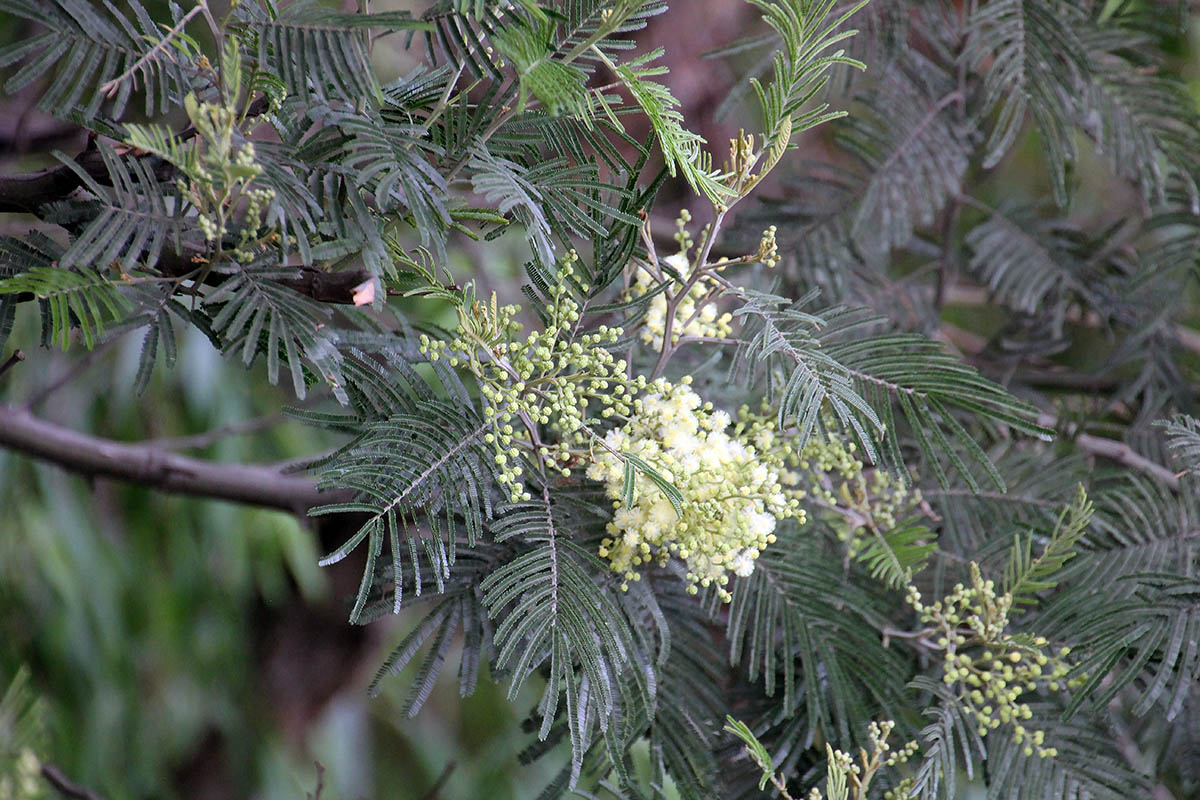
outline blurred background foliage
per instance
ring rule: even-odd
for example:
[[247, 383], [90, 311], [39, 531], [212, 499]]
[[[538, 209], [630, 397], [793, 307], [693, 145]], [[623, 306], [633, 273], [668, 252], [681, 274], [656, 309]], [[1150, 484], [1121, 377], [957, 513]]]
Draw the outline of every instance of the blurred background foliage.
[[[517, 757], [533, 737], [517, 735], [521, 722], [513, 709], [532, 707], [541, 688], [527, 684], [522, 699], [510, 705], [504, 687], [483, 679], [473, 697], [461, 701], [452, 682], [443, 680], [417, 719], [405, 718], [399, 681], [385, 682], [379, 698], [367, 698], [365, 687], [386, 652], [408, 627], [405, 617], [354, 630], [345, 625], [347, 582], [357, 580], [358, 565], [345, 562], [343, 573], [316, 567], [320, 546], [314, 526], [291, 515], [151, 492], [126, 484], [87, 481], [0, 450], [0, 798], [54, 796], [45, 782], [19, 782], [26, 749], [106, 798], [188, 797], [327, 798], [530, 798], [546, 783], [554, 759], [523, 767]], [[132, 390], [140, 342], [118, 338], [85, 357], [40, 349], [0, 379], [0, 398], [11, 404], [34, 403], [42, 417], [63, 425], [121, 441], [168, 439], [191, 455], [221, 462], [278, 462], [320, 453], [337, 443], [326, 434], [283, 419], [277, 412], [295, 400], [240, 364], [227, 362], [193, 329], [182, 342], [177, 370], [156, 372], [151, 388], [140, 398]], [[671, 86], [693, 127], [718, 144], [737, 129], [736, 116], [717, 119], [738, 59], [706, 60], [702, 53], [756, 31], [754, 10], [741, 0], [682, 1], [642, 33], [646, 49], [666, 44]], [[0, 101], [0, 170], [15, 174], [47, 165], [51, 149], [75, 152], [83, 143], [79, 133], [33, 111], [36, 87]], [[515, 301], [523, 240], [479, 245], [466, 241], [452, 256], [451, 272]], [[1024, 200], [1048, 193], [1040, 150], [1033, 142], [988, 185], [988, 199]], [[1200, 98], [1200, 26], [1194, 22], [1170, 41], [1176, 69]], [[385, 79], [410, 69], [413, 57], [396, 41], [378, 44], [375, 64]], [[1099, 190], [1072, 212], [1094, 219], [1124, 205]], [[989, 323], [972, 307], [969, 321], [950, 306], [945, 317], [987, 336]], [[29, 34], [17, 21], [0, 15], [0, 46]], [[19, 314], [13, 341], [36, 340], [33, 313]], [[660, 216], [668, 217], [687, 200], [678, 186], [662, 198]], [[415, 300], [405, 311], [436, 316], [446, 310]], [[393, 0], [372, 9], [423, 9], [424, 3]], [[1084, 159], [1076, 176], [1087, 185], [1089, 165]], [[27, 223], [0, 215], [0, 228]], [[1086, 351], [1071, 355], [1086, 367]]]
[[[503, 686], [484, 680], [465, 702], [452, 684], [439, 685], [418, 719], [406, 718], [400, 680], [386, 684], [380, 697], [368, 698], [365, 687], [386, 653], [410, 625], [405, 616], [355, 630], [346, 625], [346, 588], [333, 571], [319, 569], [316, 527], [289, 514], [151, 492], [132, 485], [83, 479], [0, 450], [0, 698], [13, 689], [9, 704], [0, 704], [0, 799], [59, 796], [20, 759], [29, 750], [80, 785], [109, 800], [124, 798], [325, 798], [527, 798], [545, 783], [554, 765], [520, 767], [517, 756], [528, 743]], [[269, 385], [262, 367], [248, 374], [241, 363], [226, 361], [198, 331], [190, 328], [180, 341], [179, 369], [157, 371], [148, 392], [138, 397], [133, 389], [140, 343], [136, 337], [117, 338], [87, 355], [39, 349], [0, 379], [0, 401], [35, 405], [41, 416], [74, 429], [121, 441], [168, 440], [172, 449], [219, 463], [281, 462], [325, 452], [338, 441], [278, 414], [296, 398]], [[51, 150], [75, 152], [84, 144], [81, 133], [32, 109], [38, 86], [0, 101], [0, 173], [22, 173], [52, 165]], [[486, 260], [467, 248], [452, 255], [454, 273], [517, 289], [519, 244], [489, 243]], [[398, 74], [412, 65], [397, 41], [376, 48], [380, 73]], [[30, 34], [16, 19], [0, 14], [0, 47]], [[36, 315], [19, 313], [13, 342], [37, 341]], [[405, 310], [436, 319], [449, 309], [416, 301]], [[0, 214], [0, 230], [28, 226], [28, 218]], [[532, 707], [540, 688], [529, 685], [514, 708]], [[159, 18], [167, 18], [166, 3], [145, 4]], [[356, 582], [359, 564], [347, 564], [343, 575]]]

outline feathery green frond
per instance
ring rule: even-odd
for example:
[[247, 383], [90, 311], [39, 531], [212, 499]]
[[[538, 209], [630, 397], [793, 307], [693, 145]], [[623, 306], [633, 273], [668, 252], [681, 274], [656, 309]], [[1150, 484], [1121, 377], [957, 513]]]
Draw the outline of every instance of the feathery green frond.
[[372, 516], [339, 548], [320, 559], [323, 566], [341, 561], [367, 540], [367, 562], [350, 620], [356, 623], [363, 611], [375, 579], [375, 561], [381, 554], [385, 539], [390, 546], [394, 592], [394, 612], [398, 614], [403, 598], [403, 559], [407, 556], [414, 574], [414, 592], [419, 597], [422, 591], [420, 567], [422, 553], [440, 594], [455, 558], [460, 528], [465, 528], [468, 544], [480, 537], [485, 519], [491, 516], [488, 456], [480, 444], [489, 423], [477, 421], [461, 407], [440, 402], [420, 402], [416, 407], [420, 415], [395, 415], [383, 421], [367, 423], [364, 433], [321, 465], [321, 487], [354, 490], [355, 500], [312, 509], [312, 516], [355, 511], [368, 513]]
[[1074, 230], [1060, 220], [1044, 221], [1031, 209], [998, 210], [966, 234], [966, 242], [972, 253], [968, 268], [989, 289], [996, 300], [1018, 311], [1030, 314], [1036, 313], [1048, 302], [1067, 292], [1086, 295], [1088, 290], [1082, 268], [1075, 254]]
[[[127, 0], [132, 19], [111, 3], [97, 4], [88, 0], [2, 0], [0, 12], [35, 23], [45, 29], [0, 51], [0, 67], [21, 63], [21, 68], [5, 83], [5, 92], [12, 94], [40, 79], [49, 79], [48, 87], [39, 94], [38, 107], [48, 113], [66, 117], [80, 110], [84, 119], [94, 117], [104, 106], [113, 119], [122, 117], [136, 87], [145, 97], [144, 113], [149, 116], [168, 111], [201, 75], [186, 59], [174, 58], [170, 47], [164, 46], [164, 27], [154, 21], [139, 0]], [[183, 21], [183, 12], [176, 8], [176, 26]], [[111, 87], [109, 83], [128, 76]]]
[[1131, 709], [1137, 715], [1146, 714], [1156, 707], [1169, 721], [1179, 714], [1200, 672], [1200, 585], [1190, 576], [1172, 574], [1139, 573], [1127, 576], [1120, 581], [1133, 587], [1133, 593], [1124, 597], [1097, 597], [1087, 606], [1079, 602], [1080, 589], [1058, 601], [1065, 608], [1073, 604], [1080, 609], [1065, 629], [1078, 644], [1074, 651], [1082, 653], [1077, 670], [1087, 678], [1067, 710], [1073, 710], [1085, 704], [1100, 710], [1123, 689], [1130, 688], [1137, 698]]
[[794, 137], [828, 121], [845, 116], [845, 111], [829, 111], [829, 103], [823, 102], [806, 109], [806, 105], [820, 94], [827, 84], [830, 70], [836, 66], [846, 66], [862, 70], [867, 65], [845, 55], [843, 50], [827, 53], [834, 46], [856, 35], [858, 31], [842, 28], [847, 21], [868, 4], [869, 0], [862, 0], [843, 11], [836, 9], [836, 0], [809, 2], [802, 0], [748, 0], [762, 12], [764, 19], [779, 35], [783, 47], [775, 52], [772, 62], [773, 77], [765, 86], [756, 78], [750, 79], [763, 113], [766, 160], [754, 180], [742, 189], [748, 191], [777, 164]]
[[437, 155], [438, 151], [423, 139], [424, 131], [421, 126], [410, 124], [395, 124], [374, 113], [363, 115], [339, 115], [337, 121], [347, 136], [344, 143], [344, 163], [357, 185], [369, 192], [376, 208], [382, 211], [404, 210], [411, 214], [413, 226], [427, 247], [434, 242], [441, 248], [452, 221], [447, 206], [447, 187], [445, 179], [427, 160], [430, 154]]
[[516, 111], [523, 111], [530, 96], [536, 98], [548, 113], [554, 115], [566, 113], [581, 119], [590, 119], [593, 112], [591, 95], [586, 87], [587, 73], [578, 66], [556, 57], [552, 45], [553, 23], [546, 19], [542, 22], [519, 23], [506, 26], [498, 31], [494, 41], [498, 50], [513, 63], [520, 90]]
[[559, 704], [564, 702], [574, 760], [579, 762], [590, 744], [594, 725], [605, 730], [616, 705], [621, 674], [632, 667], [630, 660], [634, 645], [632, 632], [612, 595], [613, 583], [596, 580], [603, 568], [593, 554], [582, 550], [566, 536], [546, 491], [541, 502], [515, 506], [499, 515], [502, 523], [506, 512], [537, 519], [542, 532], [522, 535], [525, 541], [539, 544], [486, 577], [480, 585], [487, 610], [496, 624], [497, 665], [513, 672], [510, 696], [514, 696], [532, 672], [544, 667], [547, 682], [537, 709], [543, 719], [538, 737], [545, 740], [559, 711]]
[[1193, 417], [1185, 414], [1180, 414], [1169, 420], [1160, 421], [1156, 424], [1164, 429], [1168, 438], [1168, 445], [1180, 461], [1184, 463], [1189, 471], [1195, 471], [1200, 464], [1200, 422]]
[[[739, 357], [753, 369], [765, 372], [780, 415], [780, 424], [794, 424], [802, 444], [816, 427], [825, 405], [842, 427], [854, 432], [873, 461], [885, 460], [892, 465], [902, 464], [894, 406], [898, 406], [941, 485], [950, 485], [940, 459], [946, 458], [974, 490], [979, 486], [954, 445], [970, 454], [973, 460], [984, 466], [991, 480], [1002, 489], [1005, 484], [988, 457], [954, 415], [955, 409], [1006, 424], [1024, 433], [1046, 439], [1050, 433], [1036, 423], [1037, 410], [1007, 394], [1004, 390], [949, 354], [939, 344], [913, 334], [879, 333], [883, 321], [864, 309], [834, 308], [816, 315], [797, 310], [804, 301], [782, 310], [783, 298], [742, 293], [750, 301], [736, 313], [757, 318], [757, 323], [747, 329], [749, 340]], [[785, 383], [774, 375], [788, 375]]]
[[1074, 156], [1069, 109], [1075, 101], [1075, 89], [1081, 76], [1090, 69], [1089, 54], [1077, 31], [1086, 16], [1083, 8], [1072, 0], [1000, 0], [975, 6], [969, 21], [968, 46], [962, 57], [975, 69], [984, 68], [982, 108], [993, 118], [982, 162], [984, 168], [994, 167], [1015, 144], [1028, 116], [1032, 116], [1046, 144], [1052, 179], [1059, 196], [1065, 196], [1063, 167]]
[[884, 532], [873, 528], [864, 543], [863, 549], [856, 557], [870, 572], [872, 577], [895, 589], [899, 589], [910, 583], [912, 575], [921, 571], [937, 548], [936, 538], [928, 528], [917, 520], [907, 520]]
[[[463, 554], [456, 563], [454, 582], [444, 594], [430, 596], [432, 605], [421, 619], [394, 648], [377, 671], [369, 686], [371, 695], [378, 694], [385, 679], [400, 673], [416, 658], [428, 643], [428, 649], [412, 682], [405, 704], [406, 713], [411, 717], [416, 716], [428, 698], [448, 659], [450, 651], [457, 641], [462, 647], [458, 672], [459, 694], [464, 697], [473, 693], [478, 680], [480, 666], [487, 653], [490, 630], [475, 584], [484, 572], [494, 566], [495, 552], [472, 551]], [[390, 604], [385, 603], [381, 613], [391, 612]], [[410, 571], [415, 577], [418, 569]]]
[[285, 362], [291, 374], [296, 395], [302, 399], [308, 391], [303, 362], [308, 363], [339, 400], [347, 402], [341, 370], [342, 353], [336, 347], [337, 334], [312, 321], [330, 317], [331, 310], [279, 284], [295, 274], [287, 269], [260, 269], [247, 267], [240, 269], [222, 282], [218, 289], [204, 297], [203, 306], [211, 315], [211, 325], [224, 352], [240, 351], [243, 362], [249, 367], [265, 351], [268, 378], [272, 384], [277, 383], [281, 365]]
[[368, 30], [378, 29], [381, 33], [427, 31], [433, 27], [402, 12], [388, 12], [376, 14], [346, 14], [333, 12], [303, 3], [294, 3], [277, 12], [259, 10], [255, 4], [242, 4], [238, 11], [242, 12], [241, 24], [250, 32], [257, 43], [256, 57], [258, 68], [278, 77], [290, 92], [306, 100], [337, 98], [374, 104], [383, 99], [370, 62], [368, 44]]
[[28, 291], [42, 301], [51, 329], [50, 340], [58, 342], [64, 351], [69, 348], [71, 328], [78, 327], [86, 348], [91, 349], [99, 336], [103, 334], [105, 322], [120, 319], [127, 308], [127, 303], [114, 283], [97, 271], [82, 269], [78, 271], [51, 267], [42, 267], [28, 270], [18, 275], [0, 280], [0, 294], [9, 295]]
[[1005, 568], [1003, 588], [1012, 598], [1014, 608], [1034, 604], [1038, 593], [1054, 588], [1059, 580], [1058, 574], [1065, 563], [1075, 556], [1075, 546], [1086, 532], [1092, 516], [1092, 506], [1081, 484], [1071, 505], [1063, 510], [1040, 555], [1034, 558], [1032, 554], [1034, 535], [1016, 537], [1010, 552], [1010, 559]]
[[875, 715], [879, 707], [892, 708], [902, 690], [905, 666], [897, 653], [881, 646], [877, 625], [882, 626], [889, 602], [868, 589], [843, 580], [839, 561], [806, 541], [804, 534], [787, 534], [783, 547], [770, 547], [758, 558], [752, 575], [730, 582], [733, 598], [729, 606], [726, 630], [732, 665], [744, 664], [751, 683], [762, 678], [765, 695], [773, 697], [782, 682], [781, 706], [789, 709], [805, 704], [810, 724], [820, 725], [827, 735], [845, 743]]
[[153, 267], [169, 241], [178, 248], [184, 224], [179, 211], [180, 202], [170, 184], [160, 183], [147, 160], [136, 158], [122, 158], [107, 144], [99, 144], [99, 150], [112, 183], [108, 186], [101, 185], [73, 161], [59, 156], [80, 178], [84, 186], [101, 205], [99, 211], [83, 228], [59, 259], [60, 266], [103, 268], [119, 260], [122, 270], [131, 270], [138, 265]]
[[908, 244], [916, 227], [931, 224], [946, 201], [959, 193], [969, 165], [972, 148], [969, 129], [958, 121], [953, 108], [966, 100], [951, 77], [938, 65], [910, 52], [908, 62], [897, 65], [876, 92], [861, 98], [861, 105], [834, 130], [843, 147], [859, 161], [851, 234], [863, 251], [874, 254]]
[[719, 179], [720, 173], [712, 168], [712, 156], [703, 149], [705, 141], [701, 136], [687, 129], [677, 100], [666, 86], [650, 79], [665, 73], [668, 68], [649, 64], [662, 56], [662, 50], [657, 50], [619, 65], [604, 57], [606, 64], [616, 75], [645, 115], [656, 135], [669, 173], [682, 175], [693, 189], [716, 203], [728, 198], [730, 191]]
[[1147, 202], [1164, 203], [1171, 184], [1180, 182], [1194, 199], [1198, 194], [1197, 177], [1200, 173], [1200, 115], [1182, 83], [1177, 79], [1157, 74], [1155, 67], [1127, 58], [1131, 42], [1111, 30], [1089, 31], [1084, 41], [1092, 55], [1092, 67], [1082, 86], [1079, 126], [1095, 141], [1097, 150], [1107, 161], [1115, 174], [1126, 179], [1139, 190]]
[[490, 203], [495, 205], [502, 214], [513, 214], [523, 226], [535, 254], [543, 265], [549, 266], [555, 262], [551, 228], [543, 210], [543, 194], [528, 180], [527, 170], [514, 162], [494, 155], [481, 148], [473, 154], [468, 166], [473, 172], [473, 188]]
[[1056, 755], [1047, 758], [1029, 757], [1023, 751], [1023, 746], [1008, 736], [991, 734], [987, 738], [987, 760], [990, 797], [1026, 800], [1120, 800], [1134, 796], [1153, 795], [1153, 789], [1139, 764], [1129, 764], [1128, 756], [1107, 732], [1102, 719], [1080, 715], [1068, 721], [1059, 720], [1062, 705], [1046, 702], [1031, 705], [1039, 720], [1046, 719], [1046, 740], [1055, 744]]
[[974, 779], [977, 759], [986, 759], [987, 751], [974, 723], [961, 703], [949, 688], [925, 677], [920, 677], [912, 682], [912, 688], [931, 698], [923, 714], [932, 721], [921, 732], [921, 744], [922, 760], [917, 770], [914, 789], [916, 796], [923, 800], [940, 800], [957, 797], [961, 779], [959, 773], [965, 771], [967, 780]]

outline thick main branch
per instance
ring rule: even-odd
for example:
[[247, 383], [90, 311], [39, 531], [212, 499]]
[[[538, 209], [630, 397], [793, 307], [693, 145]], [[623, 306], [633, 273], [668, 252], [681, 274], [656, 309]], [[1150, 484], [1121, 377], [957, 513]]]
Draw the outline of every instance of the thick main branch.
[[289, 511], [300, 514], [315, 506], [347, 499], [339, 492], [320, 492], [312, 479], [286, 474], [273, 467], [262, 465], [220, 464], [186, 457], [152, 445], [122, 443], [85, 434], [44, 421], [24, 409], [0, 404], [0, 446], [86, 476], [117, 479], [164, 491], [223, 500]]

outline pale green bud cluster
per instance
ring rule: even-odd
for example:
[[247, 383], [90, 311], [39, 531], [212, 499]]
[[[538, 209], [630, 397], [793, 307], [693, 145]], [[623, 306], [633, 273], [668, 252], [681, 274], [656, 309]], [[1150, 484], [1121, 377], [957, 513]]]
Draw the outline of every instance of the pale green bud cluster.
[[871, 469], [841, 483], [838, 492], [838, 501], [834, 506], [846, 524], [838, 528], [838, 535], [846, 543], [851, 557], [856, 557], [874, 535], [873, 531], [887, 531], [892, 529], [905, 517], [909, 516], [922, 502], [921, 491], [914, 487], [910, 488], [902, 479], [895, 478], [884, 470]]
[[[648, 386], [646, 395], [634, 402], [634, 413], [624, 426], [608, 431], [601, 448], [594, 449], [587, 476], [604, 483], [616, 509], [598, 553], [628, 580], [639, 580], [641, 567], [678, 558], [686, 563], [691, 592], [712, 585], [725, 602], [732, 598], [726, 587], [731, 575], [749, 576], [761, 551], [777, 540], [774, 533], [778, 519], [805, 517], [798, 501], [786, 498], [777, 471], [755, 446], [752, 431], [729, 435], [730, 416], [706, 403], [690, 388], [691, 379], [685, 376], [677, 386], [660, 379]], [[642, 459], [676, 487], [682, 495], [682, 516], [678, 516], [662, 490], [650, 480], [640, 480], [632, 507], [622, 504], [626, 454]]]
[[777, 228], [773, 225], [764, 231], [759, 245], [757, 256], [757, 260], [764, 264], [767, 268], [773, 268], [778, 265], [781, 259], [778, 249], [776, 238]]
[[[725, 338], [732, 332], [732, 313], [719, 314], [717, 308], [708, 297], [710, 286], [699, 280], [680, 301], [675, 308], [672, 330], [672, 344], [677, 343], [682, 336]], [[660, 292], [651, 299], [640, 336], [642, 340], [656, 350], [662, 349], [666, 332], [666, 321], [669, 305], [665, 292]], [[629, 298], [637, 298], [650, 292], [656, 285], [656, 279], [645, 269], [639, 269], [629, 292]], [[684, 275], [689, 266], [685, 255], [681, 253], [667, 257], [663, 260]]]
[[686, 227], [691, 222], [692, 218], [689, 210], [682, 209], [676, 221], [676, 231], [672, 236], [679, 246], [681, 255], [686, 256], [690, 249], [694, 246], [694, 242]]
[[[523, 336], [524, 328], [515, 318], [519, 305], [498, 306], [494, 293], [490, 305], [478, 302], [460, 310], [456, 337], [448, 343], [421, 335], [419, 350], [433, 361], [446, 358], [452, 366], [468, 368], [477, 378], [486, 404], [483, 412], [492, 425], [484, 440], [492, 446], [501, 484], [505, 486], [514, 501], [531, 498], [522, 481], [524, 456], [532, 456], [543, 467], [569, 476], [574, 451], [586, 448], [591, 438], [584, 425], [589, 416], [600, 419], [633, 413], [635, 394], [646, 385], [644, 377], [628, 378], [625, 361], [616, 359], [604, 346], [618, 340], [622, 330], [601, 325], [594, 333], [575, 335], [581, 309], [566, 291], [578, 256], [572, 250], [559, 267], [546, 329]], [[543, 443], [536, 432], [544, 425], [558, 438], [554, 443]]]
[[906, 763], [919, 749], [917, 742], [911, 740], [898, 750], [892, 750], [888, 740], [895, 727], [895, 721], [885, 720], [881, 722], [871, 722], [867, 730], [872, 748], [872, 754], [882, 760], [883, 765], [890, 766]]
[[1064, 647], [1054, 654], [1043, 637], [1007, 633], [1012, 600], [1009, 594], [998, 595], [993, 581], [983, 579], [977, 564], [971, 562], [971, 586], [956, 585], [950, 595], [928, 606], [923, 604], [918, 590], [910, 585], [907, 599], [926, 624], [932, 625], [939, 636], [934, 643], [944, 649], [943, 682], [959, 688], [961, 700], [977, 722], [980, 737], [1003, 725], [1011, 727], [1016, 743], [1023, 745], [1024, 754], [1051, 757], [1057, 754], [1056, 748], [1045, 746], [1045, 731], [1027, 728], [1024, 723], [1032, 717], [1032, 709], [1020, 700], [1025, 693], [1043, 688], [1053, 691], [1076, 685], [1086, 678], [1066, 679], [1072, 667], [1066, 660], [1070, 650]]
[[[855, 800], [866, 800], [868, 787], [881, 769], [905, 763], [916, 754], [919, 748], [915, 741], [910, 741], [897, 750], [893, 750], [888, 740], [896, 725], [892, 720], [887, 720], [880, 722], [871, 722], [868, 729], [871, 750], [860, 749], [858, 762], [849, 754], [826, 744], [828, 782], [832, 798], [838, 786], [837, 794]], [[906, 779], [883, 796], [899, 799], [909, 797], [907, 793], [901, 793], [911, 788], [912, 782]], [[809, 800], [824, 800], [824, 795], [815, 786], [808, 795]]]
[[239, 237], [233, 255], [242, 262], [254, 260], [256, 247], [269, 241], [274, 241], [277, 235], [271, 227], [262, 225], [262, 217], [275, 193], [270, 187], [253, 187], [254, 182], [264, 171], [257, 161], [254, 145], [250, 142], [234, 143], [237, 115], [235, 109], [217, 103], [201, 102], [193, 95], [185, 97], [185, 108], [203, 143], [197, 159], [188, 162], [185, 178], [180, 180], [180, 189], [198, 211], [197, 223], [208, 242], [217, 242], [229, 233], [230, 224], [238, 217]]
[[908, 800], [914, 795], [916, 788], [916, 778], [912, 777], [907, 777], [898, 782], [893, 788], [886, 790], [883, 794], [883, 800]]

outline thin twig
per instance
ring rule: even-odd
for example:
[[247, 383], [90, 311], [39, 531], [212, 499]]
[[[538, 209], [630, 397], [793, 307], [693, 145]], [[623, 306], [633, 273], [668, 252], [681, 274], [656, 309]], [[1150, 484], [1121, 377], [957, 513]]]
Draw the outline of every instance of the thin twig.
[[670, 296], [665, 313], [663, 345], [650, 377], [651, 381], [660, 377], [667, 363], [677, 348], [676, 343], [672, 341], [676, 313], [679, 306], [697, 282], [708, 274], [706, 263], [712, 251], [713, 245], [728, 211], [728, 207], [721, 207], [715, 211], [713, 220], [708, 229], [692, 267], [692, 273], [677, 292]]
[[939, 314], [944, 306], [946, 289], [949, 284], [954, 263], [953, 237], [956, 230], [960, 215], [962, 203], [956, 198], [946, 212], [943, 221], [941, 234], [942, 254], [938, 261], [935, 286], [934, 307]]
[[325, 766], [319, 762], [314, 762], [317, 775], [316, 785], [313, 793], [306, 795], [309, 800], [320, 800], [324, 789], [324, 784]]
[[98, 358], [115, 344], [119, 337], [115, 337], [102, 343], [77, 361], [60, 376], [50, 384], [34, 395], [25, 405], [25, 410], [33, 411], [43, 403], [53, 394], [76, 378], [94, 363]]
[[287, 418], [281, 414], [272, 414], [219, 428], [196, 435], [175, 437], [165, 437], [148, 440], [143, 444], [173, 451], [203, 449], [227, 437], [253, 433], [276, 426]]
[[457, 765], [456, 760], [451, 760], [446, 766], [433, 785], [422, 797], [421, 800], [436, 800], [441, 790], [448, 781]]
[[[963, 285], [953, 285], [946, 288], [945, 303], [955, 305], [982, 306], [990, 304], [986, 288]], [[1200, 331], [1177, 323], [1171, 327], [1180, 346], [1192, 352], [1200, 353]], [[1081, 306], [1075, 305], [1067, 309], [1065, 319], [1069, 322], [1076, 323], [1091, 328], [1100, 328], [1103, 321], [1097, 313], [1085, 311]], [[970, 206], [970, 198], [964, 196], [960, 199]]]
[[18, 349], [13, 352], [3, 365], [0, 365], [0, 376], [1, 376], [16, 364], [25, 360], [26, 356], [22, 351]]
[[67, 778], [60, 769], [52, 764], [42, 763], [40, 772], [43, 778], [57, 791], [65, 797], [77, 800], [102, 800], [101, 796]]
[[[499, 102], [499, 111], [495, 119], [480, 135], [476, 141], [476, 145], [483, 146], [512, 116], [512, 109], [508, 104], [512, 99], [512, 95], [517, 91], [515, 82], [510, 82], [497, 93], [495, 102]], [[472, 151], [468, 150], [460, 157], [447, 174], [445, 178], [446, 183], [451, 183], [471, 158]]]

